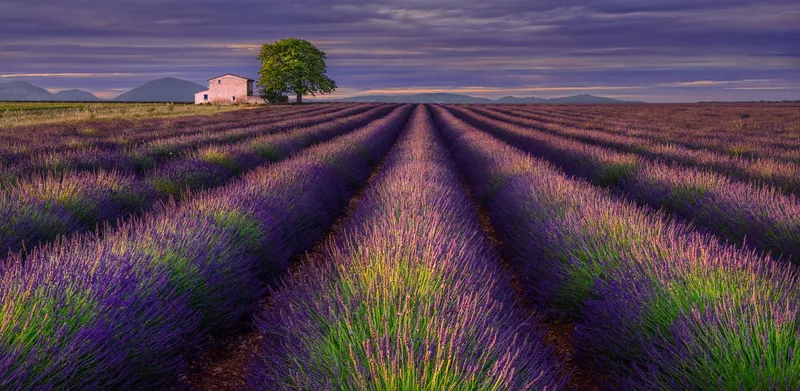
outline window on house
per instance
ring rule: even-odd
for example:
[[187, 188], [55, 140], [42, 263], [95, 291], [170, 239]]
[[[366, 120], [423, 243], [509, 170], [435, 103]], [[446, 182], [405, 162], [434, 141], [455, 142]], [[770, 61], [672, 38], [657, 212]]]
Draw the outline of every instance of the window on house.
[[204, 101], [207, 101], [208, 99], [208, 94], [204, 94]]
[[236, 101], [236, 97], [234, 95], [232, 98], [233, 103], [234, 102]]
[[216, 80], [218, 81], [218, 84], [221, 84], [221, 79]]

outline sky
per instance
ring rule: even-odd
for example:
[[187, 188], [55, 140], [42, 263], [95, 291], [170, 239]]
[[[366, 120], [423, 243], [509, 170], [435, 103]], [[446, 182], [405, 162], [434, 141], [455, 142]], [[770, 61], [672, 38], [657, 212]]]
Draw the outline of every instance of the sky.
[[508, 95], [546, 97], [588, 94], [652, 102], [669, 102], [719, 100], [800, 100], [800, 2], [796, 0], [647, 0], [385, 0], [376, 2], [308, 0], [0, 0], [0, 82], [23, 80], [53, 91], [78, 88], [108, 99], [154, 78], [175, 77], [206, 85], [206, 79], [229, 72], [257, 79], [259, 45], [290, 37], [305, 38], [327, 53], [328, 74], [340, 85], [334, 96], [431, 92], [448, 92], [495, 98]]

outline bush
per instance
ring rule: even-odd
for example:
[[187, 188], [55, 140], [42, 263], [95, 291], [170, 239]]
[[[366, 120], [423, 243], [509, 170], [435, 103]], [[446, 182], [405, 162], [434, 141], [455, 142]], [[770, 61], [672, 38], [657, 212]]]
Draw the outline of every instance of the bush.
[[288, 103], [288, 97], [281, 92], [274, 91], [262, 90], [261, 93], [261, 97], [268, 102], [272, 104], [283, 104]]

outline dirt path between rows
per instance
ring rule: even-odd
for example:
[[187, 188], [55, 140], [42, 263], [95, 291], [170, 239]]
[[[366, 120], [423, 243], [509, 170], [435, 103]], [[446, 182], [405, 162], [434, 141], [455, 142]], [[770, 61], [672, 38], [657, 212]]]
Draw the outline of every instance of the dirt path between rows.
[[[565, 373], [571, 373], [570, 379], [567, 384], [569, 388], [578, 391], [596, 391], [600, 389], [595, 380], [601, 378], [599, 371], [579, 365], [573, 358], [575, 350], [572, 335], [574, 328], [574, 324], [555, 319], [546, 319], [541, 325], [547, 332], [547, 340], [554, 348], [556, 354], [564, 364]], [[462, 176], [462, 185], [467, 188], [474, 207], [478, 212], [480, 223], [485, 233], [495, 248], [499, 251], [499, 247], [502, 245], [485, 209], [474, 201], [474, 197], [465, 180]], [[518, 309], [526, 314], [537, 313], [530, 301], [525, 298], [524, 291], [518, 277], [509, 263], [501, 257], [504, 268], [511, 277], [511, 284], [517, 296]]]
[[[224, 391], [240, 389], [244, 384], [250, 361], [256, 352], [260, 350], [262, 337], [254, 328], [251, 320], [241, 324], [238, 332], [217, 340], [212, 340], [210, 348], [199, 358], [190, 363], [189, 373], [181, 378], [182, 383], [178, 390], [219, 391]], [[267, 305], [268, 299], [264, 298], [256, 308], [263, 308]]]
[[[252, 358], [261, 351], [263, 338], [256, 330], [252, 319], [241, 322], [238, 332], [215, 341], [211, 341], [211, 347], [200, 357], [190, 363], [190, 372], [180, 378], [181, 383], [178, 390], [215, 391], [237, 390], [243, 388]], [[396, 142], [375, 167], [367, 180], [356, 191], [347, 206], [337, 218], [322, 239], [317, 242], [309, 251], [294, 257], [290, 264], [289, 268], [278, 281], [284, 278], [290, 278], [295, 272], [304, 268], [310, 262], [319, 262], [326, 243], [335, 238], [358, 204], [364, 192], [382, 171], [388, 157], [396, 147]], [[255, 309], [257, 313], [270, 306], [270, 299], [268, 295], [261, 299]], [[274, 282], [271, 287], [277, 288], [280, 283]]]
[[[253, 356], [261, 351], [262, 338], [255, 329], [252, 319], [241, 322], [239, 329], [231, 335], [210, 342], [210, 348], [200, 357], [190, 363], [190, 372], [181, 377], [179, 390], [222, 391], [241, 389], [244, 385], [246, 376]], [[548, 319], [540, 326], [547, 330], [547, 341], [554, 346], [556, 353], [564, 364], [566, 372], [571, 372], [569, 388], [580, 391], [599, 391], [595, 379], [603, 378], [600, 372], [580, 365], [573, 360], [574, 349], [572, 334], [575, 325], [558, 320]], [[391, 149], [373, 171], [369, 179], [358, 189], [346, 208], [336, 220], [323, 239], [306, 253], [296, 257], [291, 264], [284, 278], [303, 268], [310, 262], [317, 262], [326, 243], [334, 237], [352, 213], [364, 192], [383, 169], [387, 157], [392, 153]], [[493, 246], [498, 250], [502, 243], [499, 239], [484, 208], [475, 202], [474, 195], [464, 177], [460, 175], [462, 184], [467, 192], [478, 215], [482, 227]], [[527, 315], [537, 312], [529, 301], [525, 300], [524, 292], [517, 276], [508, 262], [503, 259], [503, 266], [511, 278], [511, 283], [517, 296], [518, 309]], [[257, 312], [269, 306], [270, 300], [268, 296], [260, 301], [256, 308]]]
[[[574, 325], [557, 319], [550, 319], [546, 317], [540, 325], [546, 331], [547, 341], [554, 347], [555, 353], [564, 365], [564, 375], [571, 374], [567, 385], [570, 389], [578, 391], [596, 391], [600, 389], [596, 380], [604, 378], [600, 371], [578, 364], [574, 359], [575, 348], [573, 342]], [[493, 225], [486, 209], [477, 200], [465, 176], [459, 171], [460, 181], [477, 213], [481, 227], [496, 251], [502, 255], [502, 242]], [[511, 285], [516, 294], [518, 310], [527, 315], [541, 314], [525, 296], [525, 292], [519, 280], [519, 276], [509, 262], [502, 256], [500, 257], [504, 269], [509, 276]]]

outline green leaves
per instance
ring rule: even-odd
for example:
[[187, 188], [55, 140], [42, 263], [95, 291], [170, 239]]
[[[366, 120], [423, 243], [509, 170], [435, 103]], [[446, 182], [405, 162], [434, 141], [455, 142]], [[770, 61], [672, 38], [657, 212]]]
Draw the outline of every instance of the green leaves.
[[305, 40], [294, 38], [290, 38], [263, 45], [258, 58], [262, 63], [258, 84], [261, 88], [261, 95], [270, 102], [277, 101], [276, 96], [281, 96], [294, 92], [298, 97], [300, 103], [302, 95], [310, 94], [314, 96], [319, 93], [323, 94], [333, 92], [337, 87], [335, 82], [326, 75], [327, 67], [325, 62], [326, 54]]

